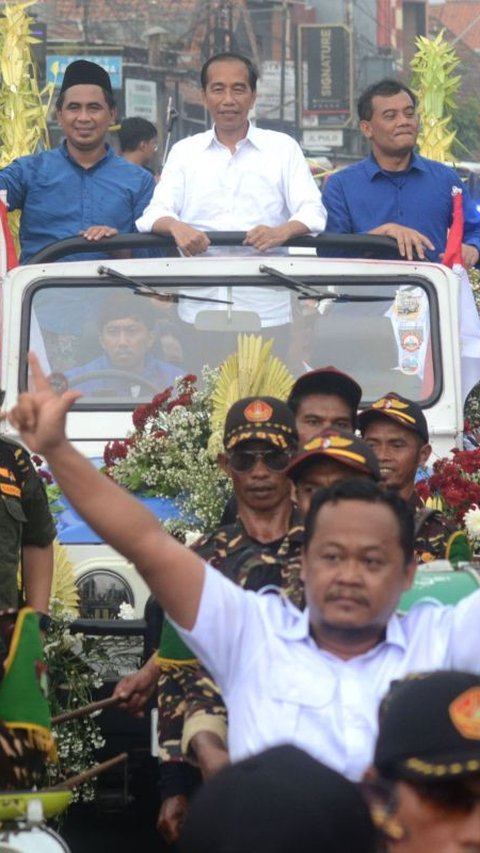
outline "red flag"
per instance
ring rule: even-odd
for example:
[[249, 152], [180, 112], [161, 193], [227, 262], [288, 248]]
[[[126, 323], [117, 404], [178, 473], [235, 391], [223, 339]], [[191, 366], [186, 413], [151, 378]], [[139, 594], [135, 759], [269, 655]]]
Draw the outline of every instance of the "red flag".
[[462, 253], [463, 234], [464, 228], [463, 203], [463, 190], [459, 187], [453, 186], [452, 191], [453, 206], [452, 213], [452, 224], [450, 228], [442, 262], [446, 265], [452, 268], [456, 264], [463, 266]]
[[5, 203], [0, 197], [0, 217], [1, 221], [0, 232], [0, 277], [3, 279], [7, 272], [14, 267], [18, 266], [18, 259], [13, 238], [10, 231], [8, 223], [7, 208]]
[[461, 351], [461, 366], [462, 396], [464, 401], [473, 387], [480, 381], [480, 319], [476, 306], [472, 288], [466, 271], [463, 265], [462, 250], [464, 224], [463, 209], [463, 190], [458, 187], [452, 187], [453, 204], [452, 221], [443, 258], [443, 263], [451, 268], [457, 274], [460, 283], [459, 328]]

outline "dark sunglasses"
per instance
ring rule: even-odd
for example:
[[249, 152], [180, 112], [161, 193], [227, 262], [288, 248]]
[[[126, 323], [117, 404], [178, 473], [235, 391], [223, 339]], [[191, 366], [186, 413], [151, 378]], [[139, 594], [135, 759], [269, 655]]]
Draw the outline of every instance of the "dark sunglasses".
[[239, 473], [247, 472], [253, 468], [258, 460], [261, 460], [264, 465], [271, 471], [280, 472], [286, 470], [291, 460], [290, 452], [279, 449], [275, 449], [260, 451], [255, 451], [239, 449], [229, 452], [228, 459], [231, 468], [235, 471]]

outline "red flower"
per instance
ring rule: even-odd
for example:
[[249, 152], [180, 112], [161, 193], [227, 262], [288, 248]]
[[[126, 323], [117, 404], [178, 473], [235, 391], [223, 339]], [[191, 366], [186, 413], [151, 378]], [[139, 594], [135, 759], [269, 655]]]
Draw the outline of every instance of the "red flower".
[[480, 449], [470, 451], [460, 450], [456, 447], [452, 452], [452, 457], [439, 459], [433, 464], [433, 473], [421, 488], [416, 489], [423, 499], [430, 496], [442, 498], [446, 514], [454, 518], [458, 524], [462, 526], [465, 513], [473, 504], [480, 504], [480, 483], [475, 482], [474, 478], [480, 474]]
[[104, 451], [104, 459], [105, 465], [109, 468], [113, 466], [117, 460], [126, 458], [128, 450], [134, 443], [133, 439], [120, 440], [116, 439], [106, 444]]
[[430, 492], [428, 484], [424, 479], [416, 484], [416, 493], [420, 496], [422, 500], [426, 501], [429, 496], [430, 498]]
[[154, 396], [151, 402], [152, 407], [159, 409], [171, 396], [174, 388], [170, 386], [162, 392]]
[[149, 417], [155, 413], [155, 409], [153, 408], [151, 404], [141, 404], [137, 406], [132, 415], [132, 420], [135, 427], [137, 431], [142, 432], [144, 429]]

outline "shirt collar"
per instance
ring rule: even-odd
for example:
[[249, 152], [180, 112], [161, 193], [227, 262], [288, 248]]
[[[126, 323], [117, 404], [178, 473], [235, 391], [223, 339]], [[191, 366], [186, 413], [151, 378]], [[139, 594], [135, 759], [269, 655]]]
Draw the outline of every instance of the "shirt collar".
[[[370, 180], [372, 180], [379, 174], [385, 174], [384, 170], [379, 165], [372, 153], [365, 159], [365, 169]], [[409, 172], [413, 170], [426, 171], [425, 163], [423, 161], [422, 157], [413, 151], [409, 167], [406, 171]]]
[[[279, 626], [275, 632], [278, 636], [291, 641], [308, 639], [310, 635], [310, 631], [309, 612], [307, 607], [303, 612], [294, 607], [283, 595], [282, 597], [284, 606], [290, 609], [291, 614], [287, 624]], [[391, 617], [387, 625], [385, 640], [359, 657], [375, 654], [378, 649], [386, 644], [400, 647], [402, 650], [406, 650], [406, 641], [401, 625], [401, 617], [395, 613]]]
[[[74, 165], [78, 167], [83, 169], [85, 168], [72, 157], [71, 156], [68, 151], [66, 139], [64, 139], [58, 149], [64, 158]], [[89, 171], [94, 168], [100, 163], [115, 156], [115, 153], [109, 143], [105, 142], [105, 152], [104, 156], [88, 169], [85, 171]]]
[[[255, 148], [263, 148], [263, 139], [262, 134], [259, 134], [258, 129], [249, 122], [249, 124], [246, 136], [240, 141], [243, 145], [247, 142], [251, 143]], [[203, 147], [205, 149], [214, 144], [219, 145], [223, 147], [223, 145], [217, 138], [214, 127], [204, 133]]]
[[[268, 551], [268, 543], [263, 544], [252, 539], [247, 532], [239, 516], [234, 523], [219, 529], [219, 535], [225, 542], [225, 547], [229, 555], [235, 553], [248, 547], [253, 543], [260, 548], [264, 547]], [[302, 544], [304, 537], [304, 527], [302, 517], [297, 507], [293, 506], [292, 512], [290, 517], [288, 533], [283, 538], [284, 540], [287, 536], [290, 543]]]

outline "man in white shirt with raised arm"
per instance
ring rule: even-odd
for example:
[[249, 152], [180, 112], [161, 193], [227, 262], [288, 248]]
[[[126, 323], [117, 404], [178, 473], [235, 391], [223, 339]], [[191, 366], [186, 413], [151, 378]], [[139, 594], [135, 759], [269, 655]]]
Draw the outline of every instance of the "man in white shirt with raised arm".
[[73, 390], [57, 396], [42, 373], [35, 355], [29, 358], [35, 391], [22, 394], [8, 417], [32, 452], [45, 456], [63, 493], [103, 539], [134, 564], [187, 643], [203, 661], [219, 685], [229, 713], [229, 750], [233, 761], [279, 743], [291, 742], [353, 779], [359, 779], [372, 759], [377, 730], [377, 709], [392, 680], [404, 677], [408, 672], [444, 669], [479, 671], [480, 589], [451, 608], [424, 602], [401, 617], [395, 613], [401, 593], [411, 586], [416, 568], [413, 558], [414, 532], [413, 517], [401, 497], [367, 480], [347, 480], [315, 495], [306, 523], [302, 573], [308, 607], [302, 612], [278, 594], [259, 595], [241, 589], [168, 534], [142, 504], [99, 472], [68, 441], [65, 434], [66, 413], [79, 395]]
[[281, 245], [291, 238], [309, 233], [316, 234], [324, 230], [327, 216], [320, 195], [299, 145], [287, 134], [254, 127], [247, 118], [256, 98], [257, 70], [248, 58], [236, 53], [223, 53], [212, 56], [202, 67], [201, 78], [204, 102], [214, 124], [212, 129], [181, 140], [173, 146], [150, 204], [136, 223], [138, 231], [172, 235], [179, 250], [186, 256], [201, 254], [208, 249], [210, 243], [205, 231], [246, 231], [245, 245], [262, 252]]

